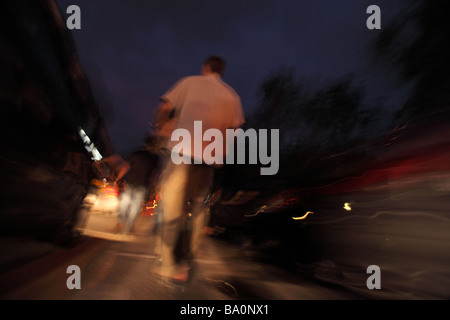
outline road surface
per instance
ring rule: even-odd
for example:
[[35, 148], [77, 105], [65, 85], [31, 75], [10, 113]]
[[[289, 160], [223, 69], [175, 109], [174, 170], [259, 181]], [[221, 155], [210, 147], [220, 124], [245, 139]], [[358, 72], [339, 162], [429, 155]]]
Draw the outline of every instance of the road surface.
[[[152, 233], [155, 216], [140, 216], [137, 222], [137, 230], [133, 239], [126, 241], [116, 241], [84, 235], [80, 243], [70, 248], [63, 248], [29, 239], [6, 238], [2, 240], [3, 271], [0, 277], [1, 299], [40, 300], [231, 300], [336, 300], [360, 299], [359, 295], [339, 288], [312, 281], [300, 274], [287, 271], [275, 265], [257, 261], [258, 253], [241, 245], [234, 245], [219, 239], [207, 237], [203, 242], [201, 249], [195, 261], [191, 280], [183, 286], [172, 286], [160, 281], [156, 273], [158, 265], [158, 256], [154, 254], [155, 238]], [[80, 268], [80, 289], [69, 289], [67, 283], [73, 273], [68, 271], [68, 267], [74, 265]]]

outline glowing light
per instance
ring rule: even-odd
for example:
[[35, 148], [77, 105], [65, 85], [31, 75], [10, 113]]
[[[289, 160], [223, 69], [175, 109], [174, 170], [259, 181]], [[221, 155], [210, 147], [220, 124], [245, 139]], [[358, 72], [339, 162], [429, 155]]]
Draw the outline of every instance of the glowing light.
[[345, 203], [343, 207], [346, 211], [351, 211], [352, 210], [350, 204], [351, 203]]
[[314, 212], [310, 211], [308, 211], [305, 213], [306, 214], [300, 217], [292, 217], [293, 220], [302, 220], [306, 218], [309, 214], [314, 214]]
[[146, 206], [146, 210], [151, 209], [153, 209], [157, 207], [157, 200], [153, 200], [153, 201], [152, 205], [148, 205]]
[[118, 197], [118, 193], [117, 190], [112, 187], [106, 187], [104, 190], [104, 194], [101, 196], [104, 198], [116, 198]]

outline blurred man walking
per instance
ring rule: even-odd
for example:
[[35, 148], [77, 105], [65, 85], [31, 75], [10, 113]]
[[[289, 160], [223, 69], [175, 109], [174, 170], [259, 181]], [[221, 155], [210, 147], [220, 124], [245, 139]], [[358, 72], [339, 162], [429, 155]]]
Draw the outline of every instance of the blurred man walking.
[[[189, 260], [179, 260], [175, 254], [176, 247], [182, 233], [186, 219], [188, 203], [191, 207], [190, 216], [192, 230], [190, 237], [181, 238], [184, 242], [189, 244], [189, 254], [191, 258], [195, 256], [204, 225], [204, 221], [206, 208], [204, 204], [213, 182], [214, 170], [222, 165], [223, 161], [218, 162], [213, 160], [226, 156], [226, 148], [217, 148], [218, 152], [223, 151], [222, 155], [214, 154], [212, 158], [205, 159], [209, 153], [204, 151], [208, 144], [203, 141], [203, 133], [209, 129], [216, 129], [223, 133], [228, 129], [234, 129], [240, 127], [245, 121], [240, 99], [235, 90], [222, 80], [226, 65], [223, 58], [216, 56], [209, 56], [202, 65], [201, 75], [186, 77], [177, 82], [167, 93], [162, 96], [159, 108], [157, 128], [159, 135], [167, 138], [166, 148], [171, 152], [175, 152], [174, 148], [178, 143], [177, 138], [172, 136], [172, 132], [177, 129], [187, 130], [192, 138], [189, 142], [191, 147], [176, 151], [177, 157], [181, 156], [188, 160], [176, 165], [169, 158], [162, 174], [161, 187], [161, 199], [163, 207], [163, 219], [161, 233], [161, 276], [178, 281], [187, 281], [189, 276]], [[194, 125], [196, 121], [201, 121], [202, 125], [201, 135], [194, 135]]]

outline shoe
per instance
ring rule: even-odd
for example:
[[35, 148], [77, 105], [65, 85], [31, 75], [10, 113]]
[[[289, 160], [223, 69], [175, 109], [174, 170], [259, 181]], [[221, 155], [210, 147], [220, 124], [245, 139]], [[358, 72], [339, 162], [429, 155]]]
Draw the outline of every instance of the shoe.
[[187, 263], [183, 263], [181, 264], [176, 266], [176, 267], [173, 273], [168, 274], [164, 273], [159, 274], [161, 278], [165, 281], [169, 281], [174, 283], [181, 284], [188, 282], [190, 278], [190, 272], [189, 274], [190, 269], [189, 265]]

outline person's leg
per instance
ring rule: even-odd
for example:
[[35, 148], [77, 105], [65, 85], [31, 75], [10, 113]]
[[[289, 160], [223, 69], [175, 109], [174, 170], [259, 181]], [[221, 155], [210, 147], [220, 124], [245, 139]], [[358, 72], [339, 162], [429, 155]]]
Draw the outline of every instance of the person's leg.
[[146, 193], [147, 191], [145, 187], [137, 186], [133, 186], [132, 189], [131, 202], [130, 200], [128, 215], [124, 230], [124, 233], [127, 233], [132, 232], [135, 222], [141, 211], [143, 201], [145, 200]]
[[131, 202], [132, 191], [132, 187], [131, 189], [129, 185], [120, 195], [119, 197], [118, 218], [118, 223], [122, 225], [124, 227], [128, 218], [129, 210]]
[[205, 221], [207, 210], [207, 206], [205, 201], [211, 189], [214, 173], [214, 169], [203, 165], [198, 165], [193, 168], [190, 176], [188, 193], [190, 197], [192, 206], [192, 218], [191, 216], [192, 231], [190, 245], [191, 256], [195, 256], [203, 235], [203, 230], [205, 225]]
[[177, 268], [174, 252], [180, 232], [183, 226], [184, 215], [185, 215], [186, 192], [188, 172], [188, 165], [183, 164], [177, 165], [169, 162], [162, 175], [161, 190], [161, 201], [163, 204], [163, 211], [161, 229], [161, 275], [171, 277], [177, 272]]

